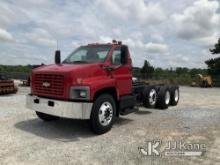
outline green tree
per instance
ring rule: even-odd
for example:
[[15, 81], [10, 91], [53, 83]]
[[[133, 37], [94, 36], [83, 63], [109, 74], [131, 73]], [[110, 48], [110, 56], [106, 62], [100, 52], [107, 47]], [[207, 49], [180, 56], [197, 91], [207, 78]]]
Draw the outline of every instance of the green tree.
[[210, 52], [213, 54], [219, 54], [220, 52], [220, 38], [219, 38], [217, 43], [215, 44], [213, 49], [210, 49]]
[[[208, 73], [214, 77], [218, 75], [220, 75], [220, 57], [216, 58], [213, 58], [206, 61], [204, 62], [207, 64], [208, 68]], [[210, 49], [210, 52], [213, 54], [220, 54], [220, 37], [218, 41], [216, 44], [215, 44], [213, 49]]]
[[183, 67], [177, 67], [176, 69], [176, 73], [179, 75], [184, 74], [188, 74], [189, 73], [189, 69], [185, 67], [181, 68]]
[[145, 59], [144, 64], [141, 70], [141, 74], [143, 79], [147, 79], [152, 78], [153, 73], [154, 71], [154, 67], [150, 65], [150, 63], [146, 60]]
[[[220, 57], [216, 57], [218, 58], [213, 58], [206, 61], [204, 62], [207, 64], [208, 68], [208, 75], [209, 73], [212, 77], [214, 82], [214, 85], [219, 86], [220, 82]], [[219, 38], [217, 43], [215, 44], [213, 49], [210, 49], [210, 51], [213, 55], [220, 54], [220, 38]]]
[[208, 73], [213, 76], [215, 77], [216, 75], [220, 75], [220, 57], [219, 57], [217, 58], [216, 58], [208, 60], [205, 62], [208, 66]]

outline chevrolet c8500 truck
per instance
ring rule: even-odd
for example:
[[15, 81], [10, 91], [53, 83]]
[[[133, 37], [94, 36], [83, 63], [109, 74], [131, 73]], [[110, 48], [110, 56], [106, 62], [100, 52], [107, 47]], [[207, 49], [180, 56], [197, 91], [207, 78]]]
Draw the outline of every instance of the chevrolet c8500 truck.
[[31, 81], [31, 93], [27, 95], [26, 104], [28, 108], [36, 112], [37, 116], [44, 121], [49, 121], [56, 120], [60, 118], [67, 118], [87, 120], [93, 132], [97, 134], [102, 134], [110, 130], [116, 118], [121, 115], [125, 115], [137, 111], [139, 106], [143, 106], [147, 108], [154, 108], [165, 109], [171, 106], [177, 105], [179, 98], [179, 87], [176, 85], [148, 85], [140, 81], [134, 81], [132, 78], [132, 61], [128, 47], [128, 46], [114, 40], [112, 43], [100, 44], [98, 43], [81, 46], [71, 53], [62, 63], [59, 50], [55, 52], [55, 64], [42, 66], [32, 70]]

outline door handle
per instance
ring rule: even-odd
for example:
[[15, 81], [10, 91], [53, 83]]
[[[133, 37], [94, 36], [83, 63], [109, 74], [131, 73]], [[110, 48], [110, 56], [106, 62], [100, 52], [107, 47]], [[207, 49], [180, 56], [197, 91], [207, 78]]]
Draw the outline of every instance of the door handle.
[[103, 69], [110, 72], [111, 71], [114, 69], [112, 66], [103, 66]]

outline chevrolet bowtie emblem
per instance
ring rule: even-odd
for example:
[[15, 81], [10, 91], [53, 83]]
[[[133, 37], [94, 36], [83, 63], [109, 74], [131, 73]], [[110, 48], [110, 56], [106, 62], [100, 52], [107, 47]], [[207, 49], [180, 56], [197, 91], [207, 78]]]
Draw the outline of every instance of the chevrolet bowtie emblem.
[[42, 85], [44, 87], [50, 87], [52, 85], [48, 82], [43, 82]]

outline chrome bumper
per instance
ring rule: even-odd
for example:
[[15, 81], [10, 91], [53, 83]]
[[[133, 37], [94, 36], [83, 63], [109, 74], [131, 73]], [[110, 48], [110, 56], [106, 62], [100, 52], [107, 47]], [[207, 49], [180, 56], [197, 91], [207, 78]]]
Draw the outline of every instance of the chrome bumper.
[[51, 99], [47, 99], [35, 96], [29, 95], [27, 95], [26, 100], [26, 107], [29, 109], [47, 114], [57, 116], [66, 118], [81, 119], [89, 119], [90, 117], [91, 112], [93, 104], [93, 103], [80, 102], [76, 102], [62, 101]]

